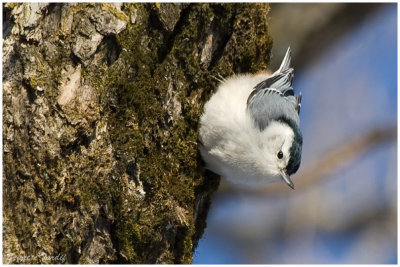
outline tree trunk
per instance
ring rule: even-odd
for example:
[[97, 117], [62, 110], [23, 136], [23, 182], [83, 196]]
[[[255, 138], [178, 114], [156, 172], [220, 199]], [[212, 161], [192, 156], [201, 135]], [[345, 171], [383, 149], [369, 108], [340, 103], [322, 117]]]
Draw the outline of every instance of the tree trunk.
[[204, 104], [218, 84], [211, 75], [229, 76], [234, 73], [258, 71], [265, 68], [270, 56], [272, 42], [267, 30], [268, 4], [143, 4], [135, 3], [79, 4], [7, 3], [3, 7], [3, 263], [190, 263], [195, 247], [206, 226], [206, 217], [212, 194], [218, 187], [219, 177], [205, 170], [197, 149], [198, 124]]

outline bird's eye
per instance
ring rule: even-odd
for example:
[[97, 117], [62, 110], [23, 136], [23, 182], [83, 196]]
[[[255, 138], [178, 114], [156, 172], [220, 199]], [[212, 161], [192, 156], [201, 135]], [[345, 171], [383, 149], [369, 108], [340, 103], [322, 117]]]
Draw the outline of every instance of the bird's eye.
[[279, 151], [277, 155], [278, 158], [281, 159], [283, 158], [283, 152], [281, 151]]

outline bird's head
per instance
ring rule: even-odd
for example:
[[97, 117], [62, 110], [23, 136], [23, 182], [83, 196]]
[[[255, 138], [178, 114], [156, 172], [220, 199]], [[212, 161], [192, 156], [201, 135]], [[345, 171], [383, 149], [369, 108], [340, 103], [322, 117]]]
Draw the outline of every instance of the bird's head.
[[295, 124], [280, 119], [280, 120], [271, 121], [261, 134], [262, 134], [263, 144], [263, 155], [262, 160], [265, 165], [265, 169], [269, 174], [269, 175], [282, 178], [293, 190], [294, 186], [290, 178], [290, 175], [295, 173], [299, 168], [301, 159], [302, 137], [299, 130]]

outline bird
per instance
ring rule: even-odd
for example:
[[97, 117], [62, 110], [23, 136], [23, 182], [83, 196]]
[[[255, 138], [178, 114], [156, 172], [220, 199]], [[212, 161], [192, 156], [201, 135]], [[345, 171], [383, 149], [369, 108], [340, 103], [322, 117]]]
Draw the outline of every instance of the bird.
[[295, 70], [290, 66], [291, 60], [291, 50], [289, 46], [278, 70], [272, 73], [263, 71], [253, 74], [248, 73], [234, 75], [226, 79], [222, 78], [216, 91], [205, 104], [200, 120], [199, 139], [199, 150], [206, 168], [236, 184], [259, 185], [283, 180], [288, 186], [294, 189], [294, 185], [290, 177], [300, 168], [303, 139], [300, 128], [301, 91], [296, 97], [292, 85]]

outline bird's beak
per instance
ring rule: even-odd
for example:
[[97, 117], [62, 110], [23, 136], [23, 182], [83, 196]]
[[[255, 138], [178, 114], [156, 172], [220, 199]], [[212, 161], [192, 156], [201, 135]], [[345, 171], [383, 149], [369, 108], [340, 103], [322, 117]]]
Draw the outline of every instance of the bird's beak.
[[287, 185], [290, 186], [294, 191], [294, 185], [289, 176], [284, 170], [281, 170], [281, 175], [282, 179], [286, 182]]

